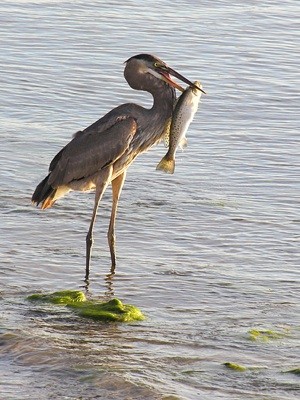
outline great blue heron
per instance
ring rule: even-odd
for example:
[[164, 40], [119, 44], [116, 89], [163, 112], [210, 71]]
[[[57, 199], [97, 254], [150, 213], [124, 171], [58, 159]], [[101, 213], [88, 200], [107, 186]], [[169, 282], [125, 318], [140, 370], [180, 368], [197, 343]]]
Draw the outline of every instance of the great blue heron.
[[54, 158], [50, 164], [49, 173], [37, 187], [32, 197], [32, 202], [44, 209], [51, 207], [57, 200], [72, 190], [83, 191], [95, 189], [95, 201], [92, 217], [86, 239], [86, 281], [89, 275], [91, 252], [93, 241], [93, 229], [99, 203], [106, 188], [111, 182], [112, 188], [112, 209], [108, 232], [108, 240], [111, 256], [112, 272], [116, 265], [115, 242], [115, 222], [119, 197], [125, 180], [127, 169], [136, 156], [148, 149], [162, 138], [166, 124], [172, 116], [173, 107], [176, 99], [175, 88], [183, 92], [185, 90], [172, 79], [171, 75], [194, 87], [190, 81], [169, 67], [162, 61], [156, 57], [146, 54], [140, 54], [127, 59], [124, 74], [128, 83], [133, 89], [146, 91], [152, 94], [154, 101], [152, 108], [148, 109], [132, 103], [120, 105], [109, 112], [103, 117], [82, 131], [77, 132], [72, 139]]

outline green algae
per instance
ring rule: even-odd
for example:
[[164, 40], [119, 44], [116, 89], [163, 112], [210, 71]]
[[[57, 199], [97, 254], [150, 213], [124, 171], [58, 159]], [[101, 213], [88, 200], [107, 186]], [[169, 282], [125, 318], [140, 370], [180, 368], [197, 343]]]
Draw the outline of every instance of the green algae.
[[67, 290], [63, 291], [59, 291], [49, 294], [35, 294], [28, 296], [28, 300], [40, 301], [55, 304], [69, 305], [73, 303], [75, 304], [78, 303], [85, 302], [86, 298], [83, 292], [75, 290]]
[[250, 340], [255, 341], [260, 341], [267, 342], [270, 340], [282, 339], [287, 334], [278, 332], [272, 330], [256, 329], [252, 329], [248, 331], [248, 332]]
[[234, 363], [229, 362], [225, 362], [223, 365], [230, 369], [241, 372], [243, 372], [247, 370], [247, 368], [241, 365]]
[[91, 318], [97, 320], [113, 321], [122, 322], [129, 322], [137, 320], [143, 320], [144, 318], [143, 314], [137, 307], [130, 305], [126, 305], [122, 303], [119, 299], [116, 298], [104, 303], [92, 301], [87, 301], [83, 303], [73, 304], [69, 305], [73, 308], [77, 310], [79, 315], [83, 317]]
[[299, 375], [300, 377], [300, 367], [298, 368], [293, 369], [285, 371], [283, 372], [285, 373], [291, 373], [297, 375]]
[[258, 371], [263, 369], [267, 369], [269, 367], [256, 365], [252, 366], [248, 366], [246, 367], [236, 363], [226, 362], [223, 365], [230, 369], [237, 371], [243, 372], [246, 371]]
[[123, 322], [129, 322], [146, 319], [145, 318], [141, 311], [136, 307], [132, 305], [123, 304], [119, 299], [115, 298], [107, 302], [102, 302], [98, 300], [87, 300], [83, 292], [74, 290], [68, 290], [64, 291], [60, 291], [49, 294], [34, 294], [27, 297], [30, 301], [40, 301], [60, 305], [64, 305], [73, 309], [80, 316], [97, 320]]

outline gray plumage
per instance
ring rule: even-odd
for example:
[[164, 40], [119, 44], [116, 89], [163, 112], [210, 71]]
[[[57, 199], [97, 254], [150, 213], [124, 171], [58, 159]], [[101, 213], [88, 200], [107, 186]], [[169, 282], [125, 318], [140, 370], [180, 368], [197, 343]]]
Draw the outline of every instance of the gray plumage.
[[153, 108], [147, 109], [132, 103], [124, 104], [113, 109], [100, 119], [85, 129], [76, 133], [73, 138], [52, 160], [49, 167], [49, 173], [37, 187], [32, 197], [32, 202], [38, 205], [43, 209], [50, 207], [60, 198], [72, 190], [84, 191], [94, 189], [96, 190], [94, 211], [86, 240], [86, 278], [88, 280], [91, 251], [93, 240], [93, 228], [97, 212], [98, 205], [105, 190], [110, 183], [112, 184], [113, 202], [111, 218], [108, 233], [108, 240], [111, 254], [112, 270], [115, 266], [115, 241], [114, 228], [118, 201], [125, 178], [127, 169], [137, 155], [145, 151], [160, 140], [164, 133], [164, 127], [171, 117], [176, 96], [174, 87], [180, 90], [184, 90], [170, 78], [170, 74], [189, 84], [193, 84], [168, 66], [164, 62], [153, 56], [144, 54], [132, 57], [126, 61], [124, 76], [130, 86], [134, 89], [149, 91], [153, 97]]

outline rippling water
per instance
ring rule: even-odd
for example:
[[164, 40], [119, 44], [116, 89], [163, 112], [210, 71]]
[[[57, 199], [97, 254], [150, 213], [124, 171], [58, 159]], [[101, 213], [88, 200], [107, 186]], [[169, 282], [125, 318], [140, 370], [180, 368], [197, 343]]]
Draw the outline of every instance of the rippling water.
[[[300, 367], [296, 350], [299, 345], [299, 148], [299, 29], [295, 29], [299, 16], [298, 1], [201, 1], [177, 2], [159, 1], [147, 7], [142, 1], [108, 2], [6, 0], [0, 4], [1, 116], [0, 156], [1, 174], [0, 213], [1, 283], [0, 396], [6, 399], [221, 399], [290, 400], [299, 397], [299, 376], [284, 372]], [[178, 156], [175, 177], [155, 172], [155, 166], [165, 151], [161, 145], [140, 157], [130, 169], [122, 196], [117, 226], [118, 263], [116, 276], [108, 280], [110, 258], [105, 240], [110, 208], [109, 190], [99, 209], [89, 291], [93, 298], [104, 298], [114, 295], [141, 308], [147, 316], [147, 321], [126, 325], [104, 324], [84, 320], [61, 308], [31, 305], [25, 298], [29, 293], [83, 288], [85, 239], [93, 205], [93, 195], [71, 194], [45, 213], [31, 206], [30, 197], [35, 186], [46, 173], [49, 162], [75, 131], [84, 128], [115, 106], [129, 100], [150, 105], [149, 96], [130, 90], [123, 78], [123, 61], [140, 51], [156, 54], [191, 80], [200, 79], [207, 93], [188, 133], [190, 147]], [[265, 341], [249, 341], [250, 329], [266, 329], [281, 333], [282, 338]], [[250, 368], [243, 372], [227, 369], [224, 362], [236, 363]]]

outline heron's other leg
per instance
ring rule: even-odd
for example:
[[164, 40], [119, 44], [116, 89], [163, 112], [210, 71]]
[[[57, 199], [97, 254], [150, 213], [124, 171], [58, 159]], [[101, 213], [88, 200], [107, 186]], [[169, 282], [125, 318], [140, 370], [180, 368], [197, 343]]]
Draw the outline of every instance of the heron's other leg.
[[117, 211], [118, 203], [122, 189], [123, 186], [125, 181], [126, 175], [126, 171], [124, 171], [124, 172], [112, 181], [112, 192], [113, 200], [112, 209], [109, 227], [108, 232], [108, 242], [110, 250], [112, 266], [111, 267], [111, 271], [113, 272], [115, 268], [116, 264], [115, 243], [115, 223]]
[[88, 280], [90, 267], [91, 252], [93, 243], [93, 229], [95, 222], [97, 214], [98, 206], [103, 194], [107, 187], [111, 176], [112, 170], [110, 170], [107, 175], [103, 176], [99, 176], [98, 182], [99, 181], [100, 183], [96, 186], [96, 190], [94, 206], [92, 217], [90, 224], [90, 225], [86, 238], [86, 271], [85, 280]]

